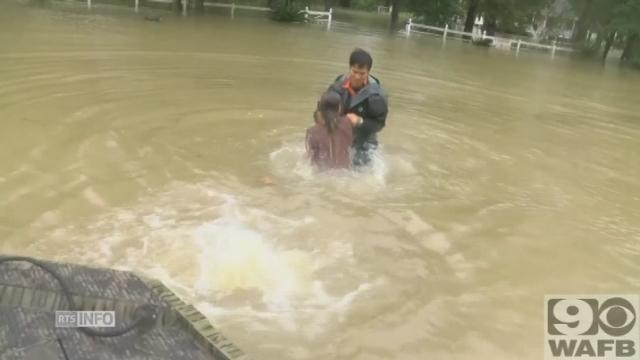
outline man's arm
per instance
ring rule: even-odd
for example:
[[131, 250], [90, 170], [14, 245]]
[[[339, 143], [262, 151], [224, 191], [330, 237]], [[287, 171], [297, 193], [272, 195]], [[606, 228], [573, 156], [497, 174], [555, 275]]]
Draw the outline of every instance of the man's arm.
[[388, 109], [387, 100], [382, 96], [377, 94], [372, 96], [368, 100], [368, 111], [362, 119], [362, 123], [357, 126], [365, 132], [370, 133], [376, 133], [383, 129], [386, 124], [386, 118], [388, 114]]

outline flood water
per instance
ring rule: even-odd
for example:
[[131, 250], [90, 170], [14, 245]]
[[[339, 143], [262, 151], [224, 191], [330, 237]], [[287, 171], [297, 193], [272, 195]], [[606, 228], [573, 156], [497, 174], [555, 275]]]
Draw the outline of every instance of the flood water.
[[[0, 4], [0, 252], [132, 270], [158, 278], [206, 314], [223, 333], [254, 359], [542, 359], [544, 294], [640, 293], [640, 74], [571, 60], [565, 57], [523, 52], [518, 55], [430, 37], [391, 35], [338, 25], [330, 32], [322, 26], [277, 24], [255, 16], [178, 17], [164, 12], [160, 22], [145, 21], [131, 9], [34, 8], [8, 1]], [[374, 58], [373, 71], [390, 95], [390, 116], [380, 137], [383, 147], [372, 168], [357, 174], [315, 175], [304, 159], [304, 133], [318, 97], [336, 76], [346, 71], [349, 52], [356, 46], [370, 50]], [[266, 175], [273, 179], [271, 186], [260, 181]]]

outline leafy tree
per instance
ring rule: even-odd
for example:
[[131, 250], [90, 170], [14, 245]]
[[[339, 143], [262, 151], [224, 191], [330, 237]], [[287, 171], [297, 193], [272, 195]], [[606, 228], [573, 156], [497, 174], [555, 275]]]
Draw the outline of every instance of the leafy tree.
[[611, 23], [609, 25], [609, 29], [613, 31], [617, 31], [624, 34], [625, 42], [621, 59], [621, 63], [628, 63], [640, 67], [640, 0], [625, 0], [617, 4], [612, 12], [613, 14]]
[[442, 27], [455, 15], [459, 12], [459, 0], [409, 0], [407, 4], [407, 9], [419, 17], [419, 21], [430, 24]]

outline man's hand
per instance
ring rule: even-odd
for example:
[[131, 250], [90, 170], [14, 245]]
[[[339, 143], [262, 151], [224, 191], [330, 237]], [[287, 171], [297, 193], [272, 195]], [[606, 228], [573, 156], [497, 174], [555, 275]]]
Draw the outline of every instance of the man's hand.
[[361, 125], [363, 121], [362, 117], [359, 116], [354, 113], [349, 113], [345, 116], [347, 116], [352, 125], [352, 127], [355, 127]]

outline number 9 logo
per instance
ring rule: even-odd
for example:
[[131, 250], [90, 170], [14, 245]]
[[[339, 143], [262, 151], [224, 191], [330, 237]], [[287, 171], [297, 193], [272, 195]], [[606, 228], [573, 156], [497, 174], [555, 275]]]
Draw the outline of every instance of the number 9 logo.
[[555, 335], [563, 335], [572, 336], [583, 335], [592, 331], [594, 323], [594, 314], [596, 314], [597, 302], [590, 304], [590, 299], [551, 299], [548, 304], [549, 308], [548, 312], [549, 318], [549, 333]]

